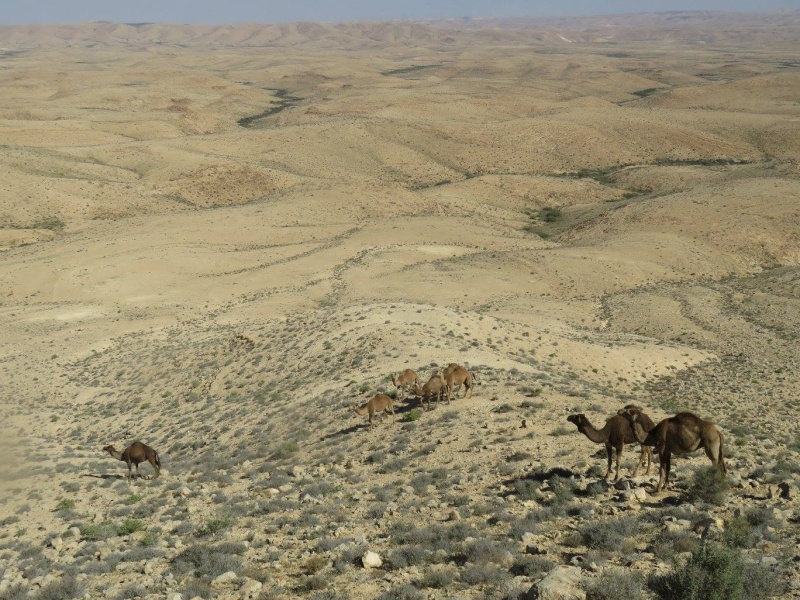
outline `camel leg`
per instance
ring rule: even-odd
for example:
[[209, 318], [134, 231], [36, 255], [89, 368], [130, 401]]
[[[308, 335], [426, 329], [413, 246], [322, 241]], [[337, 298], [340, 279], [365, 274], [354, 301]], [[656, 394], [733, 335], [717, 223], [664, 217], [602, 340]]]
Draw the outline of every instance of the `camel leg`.
[[721, 433], [719, 435], [719, 440], [711, 443], [705, 443], [704, 448], [706, 454], [713, 464], [719, 468], [723, 476], [725, 476], [727, 472], [726, 466], [724, 462], [723, 449], [723, 437]]
[[389, 409], [390, 407], [392, 418], [392, 424], [395, 424], [395, 412], [393, 406], [393, 404], [390, 404]]
[[607, 471], [604, 477], [607, 480], [609, 477], [611, 472], [612, 458], [612, 448], [611, 444], [607, 442], [605, 445], [607, 452]]
[[645, 445], [644, 449], [646, 450], [647, 458], [647, 464], [646, 475], [649, 475], [651, 470], [652, 456], [652, 451], [650, 447]]
[[660, 458], [660, 476], [658, 485], [656, 491], [658, 493], [667, 488], [669, 480], [671, 461], [671, 453], [665, 453]]
[[618, 447], [616, 447], [616, 465], [615, 476], [614, 480], [615, 482], [619, 480], [620, 461], [622, 452], [624, 448], [624, 443], [620, 443]]
[[644, 463], [645, 455], [645, 450], [643, 445], [640, 450], [640, 453], [637, 465], [633, 471], [630, 475], [630, 477], [636, 477], [637, 474], [639, 469], [642, 465]]

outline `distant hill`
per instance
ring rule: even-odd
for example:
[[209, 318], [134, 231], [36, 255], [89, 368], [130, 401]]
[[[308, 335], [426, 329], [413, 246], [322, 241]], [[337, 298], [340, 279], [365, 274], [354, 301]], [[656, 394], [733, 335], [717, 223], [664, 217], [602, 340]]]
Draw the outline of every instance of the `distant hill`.
[[471, 18], [425, 21], [368, 22], [332, 24], [301, 22], [282, 24], [246, 24], [211, 26], [186, 24], [93, 22], [61, 25], [32, 24], [0, 27], [0, 49], [7, 51], [36, 48], [138, 45], [254, 47], [275, 46], [366, 47], [389, 44], [412, 45], [446, 45], [477, 38], [483, 41], [502, 38], [503, 43], [534, 43], [566, 45], [573, 43], [606, 43], [644, 41], [663, 41], [681, 43], [717, 43], [767, 40], [791, 42], [800, 40], [800, 11], [756, 14], [697, 11], [575, 17], [494, 19]]

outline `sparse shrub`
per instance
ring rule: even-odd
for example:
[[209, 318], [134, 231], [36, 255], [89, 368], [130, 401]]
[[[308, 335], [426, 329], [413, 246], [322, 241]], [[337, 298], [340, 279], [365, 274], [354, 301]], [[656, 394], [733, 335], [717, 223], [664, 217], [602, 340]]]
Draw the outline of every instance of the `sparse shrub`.
[[601, 550], [616, 551], [622, 551], [630, 542], [630, 538], [637, 533], [638, 523], [631, 517], [621, 517], [602, 521], [596, 521], [585, 523], [579, 530], [584, 542], [587, 547]]
[[400, 419], [403, 422], [412, 422], [420, 419], [422, 415], [422, 411], [417, 409], [413, 409], [405, 413], [404, 413]]
[[523, 500], [527, 500], [535, 498], [537, 490], [541, 487], [541, 482], [529, 479], [519, 479], [513, 482], [512, 487], [516, 496]]
[[195, 577], [215, 577], [227, 571], [238, 572], [242, 565], [242, 561], [237, 555], [244, 552], [245, 546], [241, 544], [226, 543], [215, 545], [195, 545], [188, 548], [173, 559], [173, 565], [177, 574], [193, 573]]
[[204, 524], [198, 532], [198, 536], [203, 536], [212, 535], [220, 531], [229, 527], [232, 523], [232, 519], [227, 517], [225, 518], [219, 518], [211, 519]]
[[64, 499], [60, 500], [56, 506], [56, 511], [69, 510], [75, 509], [76, 503], [73, 499]]
[[477, 585], [482, 584], [497, 585], [505, 579], [507, 575], [507, 571], [493, 564], [476, 564], [470, 566], [461, 572], [461, 581], [468, 585]]
[[732, 549], [710, 542], [700, 544], [694, 551], [684, 565], [676, 565], [670, 573], [651, 577], [648, 584], [658, 597], [664, 600], [673, 600], [677, 598], [684, 600], [739, 600], [744, 597], [743, 572], [742, 560], [738, 550]]
[[695, 471], [687, 492], [689, 499], [693, 501], [703, 501], [716, 505], [720, 505], [724, 504], [727, 491], [729, 486], [725, 478], [716, 466], [712, 465], [700, 468]]
[[393, 569], [401, 569], [411, 566], [427, 564], [432, 562], [433, 553], [431, 550], [420, 545], [406, 545], [391, 550], [388, 557], [389, 563]]
[[201, 597], [202, 598], [211, 598], [213, 593], [211, 587], [206, 583], [196, 580], [188, 583], [182, 590], [182, 597], [187, 598]]
[[553, 223], [558, 221], [562, 216], [562, 212], [560, 209], [553, 207], [542, 207], [539, 211], [538, 215], [541, 220], [547, 223]]
[[145, 597], [148, 593], [147, 588], [141, 585], [137, 584], [133, 584], [128, 586], [118, 593], [115, 597], [116, 600], [129, 600], [138, 597]]
[[698, 544], [698, 538], [690, 531], [685, 531], [673, 532], [664, 530], [656, 536], [650, 549], [654, 555], [662, 559], [669, 559], [680, 553], [693, 551]]
[[376, 598], [376, 600], [424, 600], [425, 596], [423, 593], [413, 586], [409, 584], [401, 584], [401, 585], [393, 587]]
[[504, 546], [490, 540], [484, 538], [475, 540], [468, 544], [465, 544], [461, 551], [461, 556], [468, 562], [476, 564], [499, 563], [506, 558], [508, 551]]
[[298, 591], [308, 592], [309, 591], [322, 590], [328, 585], [328, 578], [324, 575], [320, 573], [308, 576], [302, 579], [298, 587]]
[[734, 548], [752, 548], [755, 544], [756, 540], [756, 536], [755, 532], [748, 521], [744, 518], [739, 517], [735, 517], [726, 522], [723, 537], [724, 540], [727, 545]]
[[139, 520], [133, 519], [126, 519], [120, 526], [118, 531], [119, 535], [128, 535], [143, 530], [145, 526], [143, 522]]
[[419, 585], [424, 588], [432, 588], [439, 589], [444, 588], [451, 584], [456, 579], [456, 572], [451, 568], [432, 568], [427, 570], [422, 578], [419, 582]]
[[84, 592], [84, 586], [73, 577], [65, 575], [60, 579], [51, 583], [40, 590], [36, 600], [61, 600], [75, 598], [83, 596]]
[[589, 585], [587, 591], [587, 600], [641, 600], [644, 596], [644, 579], [641, 574], [634, 572], [626, 572], [618, 570], [604, 572], [602, 576], [592, 581]]
[[327, 564], [328, 560], [325, 556], [319, 555], [314, 555], [306, 560], [303, 566], [303, 570], [308, 574], [314, 574], [318, 572], [324, 568]]
[[24, 584], [17, 584], [6, 588], [3, 592], [0, 592], [0, 599], [5, 600], [26, 600], [30, 599], [28, 592], [28, 587]]
[[519, 576], [524, 576], [533, 578], [541, 576], [545, 574], [554, 568], [556, 564], [553, 560], [544, 556], [526, 554], [517, 556], [511, 569], [511, 574]]
[[559, 426], [552, 431], [550, 435], [557, 437], [571, 434], [574, 430], [569, 428], [565, 426]]
[[563, 505], [574, 500], [577, 485], [574, 480], [562, 477], [558, 475], [554, 475], [549, 482], [553, 496], [551, 504], [556, 505]]
[[119, 530], [109, 520], [94, 524], [80, 524], [79, 527], [82, 538], [88, 541], [93, 541], [104, 540], [117, 535]]
[[286, 458], [292, 455], [298, 451], [300, 446], [295, 442], [288, 442], [280, 445], [273, 453], [272, 458], [281, 459]]

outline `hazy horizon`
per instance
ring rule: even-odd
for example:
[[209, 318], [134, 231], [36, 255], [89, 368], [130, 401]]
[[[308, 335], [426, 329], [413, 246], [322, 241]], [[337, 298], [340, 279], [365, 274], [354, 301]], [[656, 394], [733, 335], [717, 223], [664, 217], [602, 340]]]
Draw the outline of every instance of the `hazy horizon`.
[[178, 23], [212, 25], [261, 22], [276, 23], [299, 21], [342, 22], [374, 20], [382, 21], [470, 17], [474, 18], [586, 16], [677, 11], [766, 12], [800, 10], [800, 0], [727, 1], [715, 0], [692, 2], [678, 0], [644, 3], [628, 0], [613, 0], [603, 3], [602, 8], [586, 0], [570, 0], [559, 3], [557, 7], [518, 0], [499, 0], [490, 4], [477, 0], [435, 0], [431, 2], [412, 0], [375, 3], [365, 0], [309, 0], [291, 3], [265, 2], [256, 6], [241, 0], [234, 0], [224, 3], [201, 0], [196, 2], [143, 0], [137, 3], [111, 3], [98, 0], [80, 0], [66, 5], [58, 0], [30, 0], [13, 6], [0, 6], [0, 25], [59, 24], [99, 21], [126, 23]]

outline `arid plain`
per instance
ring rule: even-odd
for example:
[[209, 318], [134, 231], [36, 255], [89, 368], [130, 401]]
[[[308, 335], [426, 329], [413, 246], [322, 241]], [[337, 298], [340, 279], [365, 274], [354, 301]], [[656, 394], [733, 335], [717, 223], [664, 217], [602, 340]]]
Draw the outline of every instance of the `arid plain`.
[[[558, 565], [570, 565], [579, 582], [559, 584], [577, 598], [656, 598], [646, 579], [675, 569], [700, 542], [691, 525], [710, 517], [722, 542], [740, 551], [756, 597], [800, 597], [800, 373], [800, 15], [669, 14], [571, 20], [209, 26], [95, 23], [67, 26], [0, 27], [0, 512], [0, 598], [192, 598], [521, 598]], [[729, 489], [713, 499], [690, 494], [708, 462], [703, 453], [673, 461], [674, 490], [652, 495], [659, 468], [614, 487], [602, 485], [606, 453], [567, 423], [567, 415], [582, 411], [597, 427], [629, 401], [639, 403], [656, 420], [687, 409], [717, 424], [724, 435]], [[397, 423], [387, 419], [372, 430], [350, 407], [392, 388], [389, 375], [409, 366], [426, 376], [453, 361], [468, 367], [481, 379], [472, 396], [420, 412], [416, 400], [396, 401]], [[125, 481], [126, 465], [101, 451], [108, 443], [122, 449], [138, 439], [161, 454], [162, 478]], [[639, 450], [630, 445], [623, 456], [624, 476]], [[365, 552], [378, 553], [382, 566], [364, 567]]]

